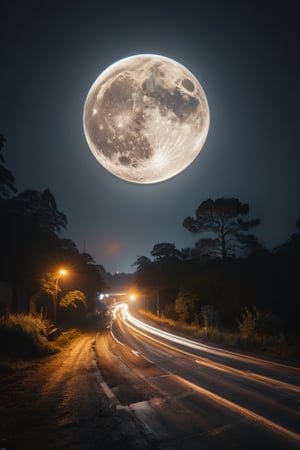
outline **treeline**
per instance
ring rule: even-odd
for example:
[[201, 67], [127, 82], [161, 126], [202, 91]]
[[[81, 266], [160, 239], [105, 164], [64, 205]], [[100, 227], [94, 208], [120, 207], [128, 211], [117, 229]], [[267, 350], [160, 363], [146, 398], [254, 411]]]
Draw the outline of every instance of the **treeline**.
[[[67, 219], [64, 213], [58, 210], [55, 198], [48, 188], [43, 191], [29, 189], [19, 193], [15, 185], [14, 176], [7, 167], [3, 152], [5, 141], [4, 136], [0, 135], [0, 281], [6, 283], [12, 287], [12, 303], [7, 305], [7, 299], [0, 295], [0, 314], [8, 310], [15, 312], [37, 312], [42, 311], [51, 317], [56, 307], [53, 302], [55, 296], [61, 297], [63, 293], [71, 292], [68, 296], [63, 297], [61, 304], [65, 309], [69, 308], [78, 317], [88, 310], [95, 310], [96, 299], [96, 293], [102, 289], [104, 285], [102, 275], [104, 271], [103, 267], [96, 264], [91, 255], [84, 253], [80, 253], [74, 242], [70, 239], [60, 237], [61, 232], [67, 228]], [[63, 267], [68, 271], [68, 275], [58, 281], [59, 271]]]
[[[283, 333], [293, 339], [299, 334], [298, 308], [300, 297], [300, 232], [292, 235], [287, 242], [271, 251], [263, 247], [252, 231], [260, 223], [259, 219], [248, 219], [249, 206], [234, 198], [207, 200], [200, 204], [193, 217], [187, 217], [183, 222], [183, 226], [200, 237], [193, 248], [178, 250], [173, 243], [160, 243], [155, 245], [150, 253], [153, 259], [140, 255], [135, 262], [137, 286], [146, 299], [141, 307], [155, 314], [189, 324], [197, 324], [201, 327], [207, 327], [239, 331], [245, 334], [247, 330], [254, 335], [279, 335]], [[295, 223], [300, 229], [300, 217]]]
[[[194, 323], [202, 327], [216, 327], [231, 330], [241, 328], [241, 321], [252, 323], [255, 333], [299, 335], [298, 318], [298, 306], [300, 298], [300, 260], [300, 232], [292, 234], [286, 243], [271, 251], [264, 248], [253, 232], [260, 223], [259, 218], [249, 219], [249, 205], [235, 198], [221, 198], [214, 200], [208, 199], [200, 204], [194, 215], [183, 219], [183, 227], [199, 238], [192, 248], [178, 250], [174, 244], [166, 242], [156, 244], [151, 251], [152, 259], [139, 255], [134, 263], [136, 284], [145, 304], [141, 306], [155, 314], [188, 323]], [[12, 304], [8, 306], [0, 295], [0, 314], [9, 308], [13, 312], [48, 311], [50, 317], [56, 307], [52, 300], [59, 294], [60, 306], [70, 310], [79, 318], [88, 311], [94, 311], [97, 304], [97, 293], [103, 289], [107, 275], [103, 267], [95, 263], [91, 255], [80, 252], [72, 240], [60, 237], [61, 232], [67, 228], [67, 218], [58, 208], [54, 197], [48, 188], [43, 191], [29, 190], [20, 193], [16, 190], [13, 174], [7, 169], [3, 152], [5, 138], [0, 134], [0, 282], [7, 282], [13, 289]], [[68, 276], [58, 279], [60, 267], [68, 270]], [[295, 222], [300, 230], [300, 216]]]

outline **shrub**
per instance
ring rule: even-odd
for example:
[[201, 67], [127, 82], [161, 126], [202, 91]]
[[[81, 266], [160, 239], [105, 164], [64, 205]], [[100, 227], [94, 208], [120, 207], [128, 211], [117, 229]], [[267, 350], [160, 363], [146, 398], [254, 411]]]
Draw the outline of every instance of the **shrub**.
[[238, 323], [240, 335], [242, 339], [254, 340], [258, 340], [262, 341], [264, 338], [274, 336], [280, 334], [281, 324], [280, 319], [271, 313], [259, 311], [254, 305], [252, 310], [250, 310], [246, 307], [242, 315], [241, 319]]
[[38, 316], [34, 316], [27, 314], [10, 314], [0, 318], [0, 354], [4, 356], [10, 357], [29, 358], [53, 353], [53, 348], [47, 339], [45, 332], [45, 322]]

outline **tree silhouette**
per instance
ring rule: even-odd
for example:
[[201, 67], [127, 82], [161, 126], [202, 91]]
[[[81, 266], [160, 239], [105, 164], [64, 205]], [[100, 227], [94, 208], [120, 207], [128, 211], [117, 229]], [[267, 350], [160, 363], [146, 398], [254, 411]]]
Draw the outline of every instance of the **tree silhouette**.
[[151, 261], [148, 257], [141, 255], [142, 256], [138, 256], [136, 260], [132, 265], [132, 266], [136, 266], [138, 272], [146, 271], [149, 266], [151, 265]]
[[23, 216], [32, 218], [30, 219], [36, 222], [41, 229], [50, 234], [55, 235], [67, 227], [67, 218], [62, 212], [58, 211], [55, 199], [49, 188], [41, 192], [34, 190], [27, 190], [17, 195], [12, 201], [13, 209]]
[[155, 261], [159, 261], [165, 258], [171, 258], [182, 259], [182, 255], [180, 251], [176, 248], [174, 244], [170, 243], [159, 243], [155, 245], [154, 246], [150, 253], [155, 259]]
[[260, 219], [248, 220], [243, 220], [242, 216], [248, 215], [249, 209], [248, 204], [242, 204], [237, 198], [220, 198], [215, 200], [209, 199], [201, 203], [195, 212], [195, 217], [190, 216], [184, 219], [183, 226], [193, 234], [202, 233], [210, 233], [215, 237], [201, 239], [196, 243], [195, 247], [204, 250], [207, 255], [223, 259], [235, 256], [237, 252], [252, 248], [257, 241], [254, 235], [247, 234], [248, 230], [260, 224]]
[[2, 153], [2, 150], [6, 141], [5, 137], [1, 134], [0, 135], [0, 199], [4, 199], [8, 198], [11, 194], [13, 194], [17, 192], [17, 190], [14, 185], [14, 178], [12, 174], [5, 166], [6, 163], [4, 157]]
[[300, 212], [298, 215], [298, 218], [296, 222], [296, 226], [299, 230], [298, 232], [292, 234], [288, 242], [292, 245], [298, 245], [298, 249], [300, 247]]

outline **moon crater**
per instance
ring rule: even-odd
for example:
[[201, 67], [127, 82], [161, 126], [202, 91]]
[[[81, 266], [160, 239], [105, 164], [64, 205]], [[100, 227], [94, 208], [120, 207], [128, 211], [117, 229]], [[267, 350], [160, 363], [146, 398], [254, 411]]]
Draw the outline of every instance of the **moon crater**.
[[209, 130], [209, 108], [203, 89], [197, 80], [185, 67], [173, 60], [159, 55], [136, 55], [119, 61], [110, 66], [98, 77], [88, 93], [84, 108], [84, 132], [90, 148], [99, 163], [114, 175], [127, 181], [146, 184], [159, 182], [173, 177], [189, 166], [198, 155], [204, 144]]

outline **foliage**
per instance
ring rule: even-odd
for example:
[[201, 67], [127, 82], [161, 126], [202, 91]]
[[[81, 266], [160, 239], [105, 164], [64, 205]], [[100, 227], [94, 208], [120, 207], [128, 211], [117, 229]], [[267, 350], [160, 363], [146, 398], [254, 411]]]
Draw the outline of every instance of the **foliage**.
[[17, 191], [14, 184], [14, 178], [12, 174], [5, 166], [5, 159], [2, 153], [2, 149], [6, 141], [5, 137], [1, 134], [0, 135], [0, 200], [8, 198], [12, 194], [16, 193]]
[[178, 315], [179, 321], [183, 322], [190, 323], [197, 320], [196, 309], [197, 295], [194, 293], [185, 289], [181, 289], [178, 294], [175, 300], [175, 311]]
[[175, 245], [171, 243], [161, 243], [154, 245], [154, 246], [150, 253], [155, 259], [155, 261], [159, 261], [165, 258], [172, 258], [181, 259], [182, 255], [180, 251], [176, 249]]
[[211, 259], [215, 257], [215, 249], [218, 245], [219, 241], [217, 238], [213, 239], [214, 238], [202, 238], [196, 242], [194, 247], [191, 251], [191, 256], [194, 257], [200, 258], [203, 260], [207, 260]]
[[217, 327], [218, 323], [218, 314], [213, 305], [203, 305], [201, 308], [201, 318], [204, 329], [215, 328]]
[[201, 203], [195, 212], [195, 217], [190, 216], [184, 219], [183, 226], [193, 234], [202, 233], [211, 233], [214, 237], [208, 237], [199, 240], [196, 244], [196, 249], [208, 257], [225, 259], [236, 255], [236, 253], [253, 247], [259, 245], [255, 237], [246, 233], [250, 228], [256, 227], [260, 222], [260, 219], [250, 220], [245, 220], [241, 217], [248, 214], [249, 208], [248, 204], [243, 204], [236, 198], [221, 198], [214, 200], [209, 199]]
[[37, 279], [42, 272], [47, 271], [47, 264], [54, 265], [51, 261], [56, 257], [60, 246], [60, 241], [56, 233], [60, 231], [66, 224], [65, 216], [57, 210], [55, 200], [50, 192], [47, 190], [43, 192], [33, 191], [26, 191], [8, 200], [2, 201], [1, 208], [0, 233], [1, 258], [0, 263], [0, 274], [2, 279], [23, 287], [30, 282], [33, 276]]
[[147, 269], [151, 264], [151, 260], [147, 257], [142, 255], [140, 256], [138, 256], [136, 260], [136, 261], [131, 265], [136, 266], [138, 272], [140, 272]]
[[201, 327], [195, 323], [191, 324], [187, 324], [155, 315], [143, 310], [139, 310], [139, 314], [143, 315], [143, 320], [145, 320], [151, 324], [167, 331], [192, 338], [211, 343], [215, 343], [219, 345], [223, 345], [230, 348], [242, 349], [249, 348], [253, 350], [257, 349], [262, 350], [269, 355], [276, 356], [285, 359], [294, 360], [299, 360], [300, 356], [300, 347], [299, 340], [296, 339], [292, 340], [287, 338], [287, 336], [280, 332], [271, 336], [257, 336], [255, 341], [248, 341], [244, 339], [240, 339], [239, 333], [212, 327], [214, 328], [207, 328]]
[[9, 314], [8, 316], [0, 317], [0, 354], [4, 356], [26, 358], [41, 356], [53, 353], [53, 348], [46, 338], [45, 330], [46, 328], [44, 321], [38, 316], [34, 316], [27, 314]]
[[74, 308], [78, 308], [78, 303], [80, 303], [86, 306], [87, 302], [86, 296], [83, 292], [78, 290], [73, 290], [75, 291], [70, 291], [65, 295], [63, 297], [59, 302], [59, 306], [63, 308], [66, 308], [70, 306]]
[[15, 211], [22, 212], [22, 215], [26, 217], [30, 217], [33, 223], [37, 223], [40, 229], [50, 234], [55, 235], [65, 229], [67, 224], [67, 218], [62, 212], [58, 211], [55, 199], [49, 189], [46, 189], [42, 192], [30, 189], [20, 193], [12, 199], [12, 206]]
[[154, 267], [152, 261], [148, 257], [141, 255], [142, 256], [138, 256], [136, 260], [132, 265], [137, 267], [136, 268], [136, 276], [139, 287], [140, 290], [145, 292], [153, 289], [154, 284], [155, 280]]
[[280, 333], [280, 329], [281, 325], [279, 319], [272, 314], [268, 312], [259, 311], [255, 305], [250, 311], [246, 306], [238, 323], [240, 335], [242, 339], [255, 340], [255, 338], [261, 338], [267, 336], [271, 336]]
[[176, 320], [178, 317], [178, 315], [175, 310], [175, 305], [172, 301], [172, 303], [166, 303], [164, 309], [163, 313], [164, 317], [168, 318], [169, 319]]
[[[53, 272], [48, 272], [44, 274], [43, 275], [40, 280], [41, 290], [52, 297], [55, 295], [56, 289], [56, 285], [57, 273]], [[60, 289], [58, 285], [57, 287], [58, 291]]]

